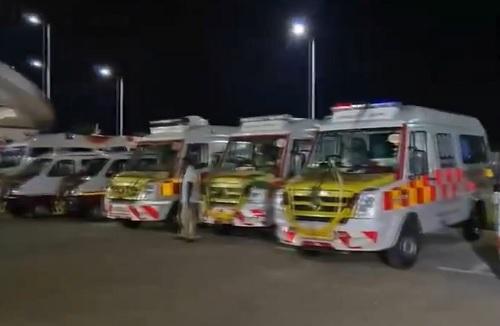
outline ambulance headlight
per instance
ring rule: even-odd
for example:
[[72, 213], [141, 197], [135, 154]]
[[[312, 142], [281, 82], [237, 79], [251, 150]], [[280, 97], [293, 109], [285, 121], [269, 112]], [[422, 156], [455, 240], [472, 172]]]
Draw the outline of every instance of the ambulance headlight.
[[284, 203], [284, 191], [281, 189], [275, 192], [273, 200], [273, 204], [275, 209], [281, 210]]
[[74, 188], [70, 190], [69, 190], [67, 194], [67, 195], [72, 196], [79, 196], [83, 193], [78, 188]]
[[253, 187], [249, 189], [248, 202], [252, 204], [264, 204], [267, 196], [268, 192], [266, 189], [255, 187]]
[[156, 184], [150, 183], [146, 185], [143, 191], [139, 194], [138, 199], [139, 200], [155, 200], [156, 198], [157, 192], [157, 188]]
[[375, 217], [376, 201], [376, 195], [373, 193], [361, 193], [355, 204], [354, 209], [354, 218], [371, 218]]

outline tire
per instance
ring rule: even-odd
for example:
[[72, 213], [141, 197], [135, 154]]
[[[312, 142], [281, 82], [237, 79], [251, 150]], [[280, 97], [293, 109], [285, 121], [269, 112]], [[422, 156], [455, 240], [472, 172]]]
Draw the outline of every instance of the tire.
[[232, 226], [228, 224], [217, 224], [215, 225], [214, 226], [214, 230], [216, 234], [221, 235], [228, 236], [232, 234]]
[[322, 254], [320, 250], [308, 249], [301, 247], [296, 247], [297, 252], [302, 256], [309, 257], [316, 257]]
[[462, 228], [463, 236], [465, 240], [471, 242], [476, 241], [480, 239], [482, 235], [482, 220], [481, 211], [477, 205], [471, 212], [468, 220], [463, 223]]
[[136, 229], [140, 227], [141, 222], [139, 221], [134, 221], [126, 219], [123, 219], [119, 221], [121, 222], [121, 223], [124, 227], [132, 229]]
[[179, 208], [180, 206], [178, 202], [175, 202], [167, 214], [167, 215], [164, 221], [167, 230], [177, 233], [180, 229], [180, 225], [178, 220]]
[[417, 216], [409, 216], [404, 223], [397, 240], [393, 247], [381, 252], [381, 257], [384, 262], [391, 267], [398, 269], [409, 269], [417, 262], [421, 244], [421, 228]]

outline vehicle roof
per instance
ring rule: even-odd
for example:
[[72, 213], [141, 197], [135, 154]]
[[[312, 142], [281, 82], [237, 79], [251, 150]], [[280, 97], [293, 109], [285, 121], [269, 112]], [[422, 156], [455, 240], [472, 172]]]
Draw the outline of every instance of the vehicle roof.
[[58, 153], [44, 154], [36, 157], [36, 159], [42, 158], [53, 159], [81, 159], [102, 158], [106, 158], [110, 156], [98, 151], [94, 152], [80, 152]]
[[[302, 138], [313, 137], [312, 132], [316, 130], [319, 126], [319, 121], [310, 119], [296, 118], [288, 116], [275, 116], [270, 116], [271, 119], [266, 120], [265, 117], [255, 117], [255, 119], [250, 121], [245, 121], [242, 118], [242, 123], [238, 131], [231, 136], [234, 137], [241, 137], [273, 135], [290, 135], [294, 138]], [[262, 118], [262, 120], [258, 119]]]
[[143, 137], [140, 143], [159, 142], [163, 141], [184, 140], [189, 143], [204, 141], [202, 140], [209, 141], [220, 139], [226, 139], [233, 133], [237, 131], [237, 127], [212, 125], [204, 125], [200, 126], [193, 126], [175, 130], [171, 132], [164, 132], [153, 134]]
[[484, 133], [484, 128], [478, 119], [470, 116], [433, 109], [414, 105], [393, 105], [381, 107], [371, 108], [350, 109], [334, 111], [332, 115], [325, 118], [320, 125], [320, 130], [354, 129], [365, 128], [376, 128], [401, 126], [403, 124], [418, 124], [439, 125], [459, 129], [465, 131], [472, 131]]

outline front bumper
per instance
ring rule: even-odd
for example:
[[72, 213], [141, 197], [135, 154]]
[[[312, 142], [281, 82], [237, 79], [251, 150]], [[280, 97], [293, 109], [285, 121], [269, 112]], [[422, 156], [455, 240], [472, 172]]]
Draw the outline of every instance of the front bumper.
[[104, 199], [104, 214], [107, 218], [114, 219], [123, 219], [135, 221], [161, 221], [166, 219], [174, 205], [176, 201], [175, 200], [155, 201], [126, 201], [110, 200]]
[[240, 208], [236, 206], [226, 206], [212, 207], [206, 210], [202, 217], [203, 223], [210, 224], [219, 224], [232, 225], [237, 227], [258, 228], [268, 227], [274, 225], [271, 212], [262, 205], [246, 205]]
[[379, 251], [387, 249], [393, 246], [399, 230], [397, 226], [398, 219], [385, 219], [375, 218], [373, 219], [350, 219], [344, 224], [337, 225], [331, 235], [327, 238], [323, 237], [310, 236], [311, 232], [303, 232], [306, 230], [314, 232], [315, 226], [322, 223], [308, 223], [301, 222], [299, 226], [295, 227], [284, 224], [279, 225], [276, 229], [276, 235], [280, 242], [284, 244], [299, 247], [315, 249], [328, 249], [344, 251]]
[[5, 203], [5, 210], [12, 214], [16, 214], [21, 212], [25, 212], [34, 211], [37, 207], [41, 207], [47, 210], [47, 212], [52, 212], [53, 206], [56, 196], [52, 195], [26, 196], [28, 195], [9, 195], [3, 198], [3, 200]]
[[73, 213], [83, 213], [92, 212], [101, 206], [104, 196], [103, 194], [91, 194], [93, 195], [65, 196], [66, 207], [68, 212]]

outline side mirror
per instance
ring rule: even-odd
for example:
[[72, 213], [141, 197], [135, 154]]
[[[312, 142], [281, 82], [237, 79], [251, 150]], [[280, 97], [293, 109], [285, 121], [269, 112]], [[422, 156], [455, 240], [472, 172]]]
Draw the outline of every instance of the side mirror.
[[105, 173], [105, 177], [108, 178], [112, 178], [116, 173], [113, 171], [108, 171]]
[[208, 167], [208, 163], [198, 163], [195, 167], [195, 169], [199, 170], [204, 169]]
[[304, 154], [302, 153], [293, 153], [292, 156], [291, 172], [291, 176], [294, 176], [300, 174], [304, 166], [306, 159]]
[[427, 174], [428, 172], [428, 163], [427, 152], [422, 150], [414, 149], [410, 151], [409, 164], [409, 169], [411, 174], [416, 176], [421, 175]]

